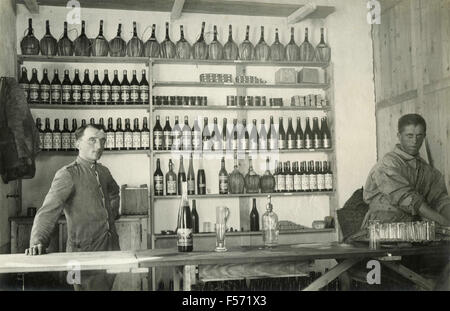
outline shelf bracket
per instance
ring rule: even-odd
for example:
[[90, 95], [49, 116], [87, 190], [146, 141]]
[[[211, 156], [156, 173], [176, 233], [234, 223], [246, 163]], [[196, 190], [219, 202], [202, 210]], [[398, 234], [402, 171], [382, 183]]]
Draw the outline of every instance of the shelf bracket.
[[287, 23], [290, 24], [294, 24], [299, 22], [305, 19], [311, 14], [316, 11], [317, 7], [317, 5], [312, 3], [309, 3], [305, 5], [298, 9], [287, 17]]
[[173, 4], [172, 11], [171, 10], [170, 20], [173, 21], [179, 19], [181, 16], [185, 0], [175, 0]]
[[37, 2], [37, 0], [24, 0], [25, 5], [32, 15], [33, 14], [38, 14], [39, 12], [39, 6]]

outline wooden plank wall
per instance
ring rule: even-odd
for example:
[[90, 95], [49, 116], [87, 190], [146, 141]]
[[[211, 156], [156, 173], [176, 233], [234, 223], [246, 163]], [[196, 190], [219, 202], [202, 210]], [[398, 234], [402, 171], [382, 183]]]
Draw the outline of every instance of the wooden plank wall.
[[422, 114], [428, 123], [427, 140], [433, 165], [445, 175], [447, 188], [450, 189], [450, 47], [450, 0], [381, 0], [381, 24], [373, 26], [372, 31], [374, 54], [374, 71], [375, 79], [377, 134], [377, 151], [379, 160], [386, 152], [391, 150], [397, 141], [396, 135], [398, 119], [402, 114], [416, 112]]

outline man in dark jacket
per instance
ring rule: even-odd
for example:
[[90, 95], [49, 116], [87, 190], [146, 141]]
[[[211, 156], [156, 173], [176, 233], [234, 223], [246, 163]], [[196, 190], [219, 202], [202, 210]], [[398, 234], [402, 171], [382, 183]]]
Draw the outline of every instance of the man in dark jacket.
[[[48, 245], [51, 234], [58, 219], [63, 210], [67, 221], [68, 238], [66, 252], [107, 251], [120, 250], [115, 225], [115, 220], [118, 216], [118, 212], [120, 199], [119, 194], [120, 189], [106, 167], [96, 162], [101, 157], [106, 139], [102, 125], [89, 124], [76, 130], [77, 146], [79, 154], [75, 161], [57, 171], [49, 191], [42, 206], [37, 212], [32, 229], [30, 243], [30, 248], [25, 251], [27, 255], [38, 255], [43, 254], [45, 249]], [[81, 276], [81, 285], [74, 285], [75, 290], [110, 290], [115, 276], [102, 272], [82, 271]]]

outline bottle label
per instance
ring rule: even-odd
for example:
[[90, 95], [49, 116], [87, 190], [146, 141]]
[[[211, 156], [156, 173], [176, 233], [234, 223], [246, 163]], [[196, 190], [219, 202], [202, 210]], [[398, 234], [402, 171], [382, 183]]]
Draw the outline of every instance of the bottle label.
[[238, 140], [233, 139], [231, 143], [231, 149], [233, 150], [237, 150], [238, 148]]
[[189, 246], [193, 246], [193, 238], [192, 229], [188, 228], [178, 228], [177, 231], [177, 246], [185, 247]]
[[317, 174], [317, 189], [320, 190], [324, 190], [325, 188], [325, 176], [323, 174], [319, 174], [318, 176]]
[[315, 137], [314, 140], [314, 148], [317, 149], [322, 148], [322, 139], [321, 141], [320, 137]]
[[167, 151], [168, 149], [169, 151], [172, 146], [172, 132], [170, 131], [165, 131], [163, 132], [164, 146]]
[[57, 84], [53, 85], [51, 85], [51, 102], [55, 104], [59, 104], [61, 100], [61, 96], [62, 90], [61, 85]]
[[81, 98], [83, 102], [90, 102], [91, 98], [92, 86], [90, 85], [82, 85], [81, 90]]
[[297, 141], [294, 139], [289, 139], [288, 141], [287, 148], [290, 149], [296, 149], [297, 147]]
[[175, 181], [169, 180], [171, 181], [167, 181], [167, 195], [175, 195], [177, 191], [177, 182]]
[[142, 148], [147, 149], [149, 148], [149, 138], [150, 140], [149, 134], [150, 136], [149, 132], [145, 131], [141, 133], [141, 144]]
[[74, 101], [80, 101], [81, 99], [81, 86], [79, 85], [72, 85], [72, 97]]
[[71, 140], [70, 133], [69, 133], [66, 132], [61, 134], [61, 141], [62, 149], [66, 149], [66, 150], [71, 148]]
[[277, 186], [278, 191], [285, 191], [286, 189], [286, 180], [285, 175], [278, 175], [277, 181], [278, 187]]
[[74, 132], [71, 132], [70, 135], [70, 148], [72, 149], [76, 149], [76, 137]]
[[188, 180], [187, 183], [187, 191], [190, 192], [194, 193], [195, 191], [195, 180]]
[[130, 99], [130, 87], [127, 85], [123, 85], [120, 87], [121, 91], [121, 95], [120, 93], [121, 101], [124, 102], [128, 102]]
[[279, 149], [286, 149], [286, 140], [282, 139], [279, 139], [278, 143], [279, 145]]
[[141, 132], [133, 132], [132, 137], [132, 144], [135, 149], [137, 149], [141, 148]]
[[298, 191], [302, 190], [302, 186], [301, 182], [302, 184], [301, 176], [303, 175], [295, 174], [294, 177], [294, 183], [293, 181], [294, 185], [294, 191]]
[[307, 191], [310, 190], [310, 180], [308, 175], [302, 175], [302, 189], [303, 191]]
[[333, 175], [331, 174], [325, 174], [325, 189], [328, 190], [333, 190]]
[[149, 89], [148, 85], [142, 85], [139, 87], [140, 93], [140, 99], [143, 103], [147, 103], [148, 102], [149, 94]]
[[97, 85], [92, 85], [92, 100], [95, 102], [100, 102], [101, 98], [101, 86]]
[[50, 97], [50, 85], [44, 84], [43, 83], [40, 87], [40, 100], [43, 101], [49, 101]]
[[192, 136], [190, 131], [184, 131], [182, 135], [182, 140], [183, 150], [190, 150], [191, 148]]
[[254, 139], [250, 140], [249, 147], [250, 150], [257, 150], [258, 148], [258, 141], [256, 140], [252, 140]]
[[39, 84], [31, 84], [29, 85], [30, 93], [29, 95], [30, 99], [30, 100], [37, 101], [39, 98]]
[[54, 132], [53, 135], [53, 149], [57, 149], [55, 150], [61, 149], [61, 141], [62, 141], [61, 137], [61, 133]]
[[278, 140], [275, 138], [270, 138], [269, 141], [269, 149], [272, 150], [276, 150], [278, 147]]
[[262, 150], [267, 150], [267, 140], [265, 139], [260, 139], [260, 140], [259, 144], [260, 142], [259, 149]]
[[40, 131], [39, 136], [39, 148], [42, 149], [44, 148], [44, 133], [41, 133]]
[[20, 83], [20, 86], [23, 91], [24, 91], [26, 99], [28, 99], [30, 90], [30, 87], [28, 83]]
[[163, 191], [163, 176], [155, 176], [154, 179], [154, 183], [155, 191], [162, 193]]
[[114, 85], [115, 86], [111, 86], [111, 98], [112, 102], [116, 102], [115, 103], [119, 102], [120, 98], [120, 86]]
[[221, 193], [228, 193], [228, 176], [219, 176], [219, 189]]
[[305, 148], [308, 149], [313, 149], [313, 143], [311, 139], [305, 139]]
[[124, 146], [124, 133], [122, 132], [116, 132], [115, 135], [115, 145], [117, 149], [122, 149]]
[[302, 139], [299, 138], [296, 140], [297, 144], [297, 149], [304, 149], [305, 147], [305, 141]]
[[174, 132], [173, 133], [173, 142], [172, 149], [175, 150], [179, 150], [181, 146], [181, 132], [177, 131], [176, 131]]
[[192, 140], [193, 148], [196, 150], [200, 150], [202, 145], [202, 136], [200, 132], [194, 132], [192, 136]]
[[62, 85], [62, 101], [68, 103], [66, 102], [70, 102], [71, 96], [71, 86], [69, 85]]
[[318, 190], [317, 179], [317, 175], [313, 174], [310, 174], [309, 177], [310, 190], [313, 191]]
[[124, 147], [129, 149], [133, 147], [133, 136], [131, 132], [124, 132]]
[[101, 88], [101, 101], [106, 103], [110, 101], [110, 99], [111, 87], [108, 85], [102, 85]]
[[139, 86], [133, 85], [131, 86], [130, 87], [130, 99], [133, 101], [137, 101], [139, 98]]
[[215, 139], [213, 142], [213, 146], [214, 150], [221, 150], [221, 141], [219, 139]]
[[44, 149], [52, 149], [53, 147], [53, 140], [52, 133], [44, 133], [43, 142]]
[[331, 149], [331, 140], [329, 138], [325, 138], [324, 140], [323, 138], [323, 148], [329, 149], [330, 147]]
[[163, 144], [162, 135], [163, 135], [160, 131], [156, 131], [153, 133], [154, 137], [154, 149], [162, 149], [162, 142]]
[[285, 176], [286, 178], [286, 186], [285, 186], [287, 191], [293, 191], [294, 189], [294, 179], [293, 175], [289, 174]]
[[240, 149], [243, 150], [248, 150], [249, 148], [249, 140], [246, 138], [242, 138], [240, 141]]

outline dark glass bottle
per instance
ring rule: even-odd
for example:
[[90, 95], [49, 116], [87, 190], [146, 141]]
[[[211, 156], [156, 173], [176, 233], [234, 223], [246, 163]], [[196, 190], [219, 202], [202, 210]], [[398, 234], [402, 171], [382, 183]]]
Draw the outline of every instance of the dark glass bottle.
[[291, 169], [290, 161], [287, 161], [286, 165], [285, 174], [285, 181], [286, 187], [285, 185], [286, 191], [287, 192], [293, 192], [294, 190], [294, 175]]
[[193, 166], [193, 159], [192, 152], [190, 155], [188, 171], [187, 178], [187, 187], [188, 195], [194, 195], [195, 193], [195, 186], [196, 188], [195, 181], [195, 176]]
[[84, 73], [84, 78], [81, 87], [81, 100], [82, 104], [86, 105], [90, 105], [92, 102], [92, 86], [89, 75], [89, 69], [86, 69]]
[[323, 148], [328, 149], [332, 147], [332, 144], [331, 133], [328, 127], [327, 118], [325, 117], [323, 117], [321, 121], [321, 133]]
[[171, 158], [169, 161], [169, 170], [166, 174], [166, 194], [169, 195], [176, 195], [177, 193], [177, 177], [173, 170], [173, 164]]
[[44, 69], [43, 72], [43, 77], [40, 83], [39, 102], [42, 104], [49, 104], [50, 102], [50, 82], [48, 78], [48, 73], [47, 69]]
[[142, 76], [139, 87], [139, 103], [142, 104], [148, 104], [149, 96], [149, 84], [146, 78], [146, 72], [144, 68], [142, 71]]
[[113, 80], [111, 84], [111, 104], [115, 105], [120, 104], [120, 92], [121, 86], [118, 77], [118, 70], [114, 70], [114, 76]]
[[29, 79], [28, 81], [27, 69], [24, 67], [22, 67], [21, 70], [21, 76], [18, 82], [19, 82], [20, 87], [21, 87], [25, 94], [25, 98], [28, 102], [29, 99], [30, 85]]
[[49, 118], [45, 118], [45, 127], [43, 133], [43, 150], [46, 151], [51, 151], [53, 148], [53, 138], [52, 131], [50, 127], [50, 120]]
[[278, 176], [277, 180], [278, 186], [277, 188], [278, 192], [285, 192], [286, 190], [286, 179], [285, 172], [283, 172], [283, 164], [284, 163], [280, 162], [278, 164]]
[[136, 117], [133, 121], [132, 143], [134, 151], [135, 150], [143, 150], [144, 148], [142, 147], [141, 138], [141, 131], [139, 127], [139, 119], [137, 118]]
[[300, 117], [297, 117], [297, 121], [296, 134], [296, 148], [299, 149], [304, 149], [305, 147], [304, 134], [301, 126], [301, 122]]
[[172, 144], [173, 143], [172, 136], [172, 129], [170, 125], [170, 120], [169, 116], [166, 116], [166, 121], [165, 125], [163, 129], [163, 149], [166, 150], [171, 150]]
[[115, 141], [115, 149], [113, 150], [123, 150], [124, 148], [124, 132], [122, 128], [122, 123], [121, 118], [118, 118], [116, 122]]
[[274, 150], [278, 150], [278, 138], [277, 133], [275, 129], [273, 118], [273, 116], [270, 116], [270, 125], [267, 137], [268, 143], [268, 149], [273, 151]]
[[302, 179], [301, 177], [302, 187], [302, 191], [304, 192], [308, 192], [310, 191], [309, 174], [309, 169], [308, 169], [306, 161], [302, 161], [301, 166], [301, 173]]
[[312, 159], [309, 163], [310, 169], [309, 167], [310, 175], [309, 173], [310, 183], [310, 190], [312, 191], [316, 191], [318, 190], [317, 183], [317, 173], [314, 167], [314, 162]]
[[227, 123], [227, 119], [225, 118], [223, 118], [222, 129], [221, 135], [222, 139], [222, 150], [225, 151], [230, 149], [230, 135], [228, 134]]
[[306, 125], [304, 134], [305, 148], [308, 149], [312, 149], [313, 147], [313, 142], [314, 136], [312, 131], [310, 125], [309, 117], [306, 117]]
[[262, 119], [259, 133], [259, 150], [263, 152], [265, 152], [268, 148], [268, 135], [265, 126], [265, 119]]
[[196, 118], [195, 117], [194, 122], [192, 129], [192, 149], [197, 151], [202, 149], [202, 132], [199, 126], [198, 122], [198, 118]]
[[283, 123], [283, 119], [281, 116], [279, 119], [279, 123], [278, 140], [278, 148], [281, 150], [283, 150], [287, 148], [287, 140], [286, 133], [284, 129]]
[[221, 162], [221, 168], [219, 172], [219, 194], [228, 194], [229, 189], [228, 184], [228, 174], [225, 167], [225, 159], [226, 158], [222, 157]]
[[180, 195], [182, 191], [182, 183], [185, 182], [186, 182], [186, 173], [185, 173], [183, 157], [184, 156], [180, 155], [180, 161], [178, 173], [177, 179], [178, 181], [178, 194]]
[[317, 190], [320, 191], [324, 191], [325, 189], [325, 175], [322, 169], [322, 162], [318, 161], [315, 162], [316, 168], [315, 166], [315, 171], [317, 178]]
[[42, 151], [44, 148], [44, 131], [42, 129], [42, 123], [41, 118], [36, 118], [36, 127], [38, 131], [39, 135], [39, 147]]
[[160, 159], [157, 159], [156, 165], [156, 169], [154, 173], [154, 192], [155, 196], [160, 196], [164, 195], [164, 187], [163, 174], [161, 170], [160, 163]]
[[239, 132], [237, 123], [237, 119], [233, 119], [233, 128], [231, 134], [231, 150], [236, 151], [238, 150], [239, 144]]
[[182, 149], [185, 150], [191, 150], [192, 146], [192, 133], [188, 123], [188, 116], [185, 116], [184, 119], [184, 125], [182, 129]]
[[203, 168], [203, 160], [201, 156], [200, 155], [199, 168], [197, 172], [197, 194], [201, 195], [205, 195], [206, 193], [206, 178], [205, 171]]
[[313, 148], [316, 149], [321, 149], [323, 145], [322, 144], [322, 137], [321, 132], [319, 128], [318, 119], [319, 118], [315, 117], [313, 119], [313, 127], [312, 131], [313, 135]]
[[50, 86], [50, 100], [51, 104], [61, 104], [62, 93], [62, 89], [61, 82], [59, 78], [59, 74], [57, 69], [55, 69], [53, 79]]
[[39, 93], [40, 85], [38, 79], [37, 69], [33, 67], [32, 72], [32, 77], [29, 83], [29, 103], [32, 104], [38, 104], [39, 102]]
[[171, 150], [180, 150], [182, 145], [182, 130], [179, 124], [179, 121], [178, 116], [175, 116], [175, 123], [172, 132], [172, 137], [173, 141]]
[[[210, 151], [212, 146], [211, 134], [210, 134], [208, 122], [208, 118], [206, 116], [204, 119], [204, 123], [202, 133], [202, 149], [205, 151]], [[217, 122], [217, 119], [216, 120]]]
[[68, 120], [69, 119], [65, 118], [63, 120], [63, 129], [61, 132], [61, 146], [62, 150], [67, 151], [71, 150], [71, 140], [69, 126]]
[[94, 70], [94, 79], [92, 83], [91, 90], [92, 88], [92, 103], [96, 105], [100, 104], [101, 103], [102, 95], [102, 88], [98, 75], [98, 70]]
[[297, 148], [297, 144], [296, 135], [293, 129], [292, 122], [292, 118], [290, 117], [289, 116], [288, 121], [287, 138], [287, 149], [291, 150]]
[[253, 151], [257, 151], [259, 148], [258, 144], [259, 140], [259, 136], [257, 128], [256, 119], [253, 119], [252, 124], [252, 128], [249, 135], [249, 150]]
[[199, 216], [196, 207], [196, 199], [192, 200], [192, 215], [191, 213], [192, 221], [192, 232], [195, 233], [199, 233]]
[[294, 183], [293, 190], [294, 192], [298, 192], [301, 191], [301, 177], [298, 164], [298, 161], [294, 161], [296, 162], [293, 162], [293, 185]]
[[72, 119], [72, 128], [70, 134], [70, 150], [72, 150], [73, 151], [77, 149], [76, 144], [76, 137], [75, 133], [78, 127], [77, 125], [77, 121], [76, 119]]
[[222, 140], [218, 126], [217, 120], [216, 116], [213, 120], [213, 130], [211, 136], [212, 145], [211, 143], [212, 150], [217, 151], [222, 150]]
[[71, 87], [72, 95], [72, 104], [76, 105], [80, 105], [81, 103], [81, 82], [79, 76], [79, 70], [77, 69], [75, 69], [75, 74], [74, 78], [72, 82], [72, 89]]
[[163, 150], [163, 130], [160, 123], [160, 117], [161, 116], [157, 115], [155, 125], [153, 129], [153, 150]]
[[275, 182], [274, 192], [278, 192], [278, 181], [279, 169], [278, 162], [279, 161], [275, 160], [275, 164], [274, 175], [273, 174]]
[[147, 117], [144, 117], [143, 120], [143, 124], [141, 132], [141, 146], [143, 150], [148, 150], [150, 147], [150, 131], [148, 127], [148, 124]]
[[106, 150], [116, 150], [115, 145], [115, 132], [113, 126], [113, 119], [114, 118], [110, 117], [108, 119], [108, 126], [105, 133], [106, 135], [105, 151]]
[[59, 119], [55, 119], [54, 122], [54, 126], [52, 134], [52, 142], [53, 150], [61, 150], [62, 145], [61, 144], [62, 140], [61, 137], [62, 135], [59, 124]]
[[250, 231], [258, 231], [260, 230], [259, 225], [259, 214], [257, 210], [256, 203], [256, 198], [253, 198], [253, 206], [250, 215]]
[[128, 118], [125, 119], [124, 139], [124, 148], [127, 150], [132, 150], [133, 148], [133, 133], [131, 129], [130, 119]]
[[331, 164], [331, 163], [329, 160], [328, 162], [324, 161], [323, 168], [324, 168], [325, 178], [325, 190], [328, 191], [332, 191], [333, 189], [333, 174]]
[[122, 81], [120, 87], [120, 100], [121, 104], [131, 104], [130, 93], [130, 84], [127, 77], [127, 72], [125, 69], [123, 72], [123, 76]]
[[242, 121], [242, 125], [240, 133], [238, 150], [245, 151], [249, 150], [249, 133], [247, 127], [247, 123], [246, 119], [243, 119]]
[[179, 252], [191, 252], [193, 249], [193, 234], [192, 218], [190, 210], [189, 203], [187, 195], [187, 187], [186, 183], [183, 183], [183, 192], [181, 200], [178, 214], [177, 229], [177, 246]]
[[135, 104], [133, 105], [139, 104], [139, 91], [140, 87], [139, 83], [137, 79], [136, 70], [134, 70], [132, 71], [133, 77], [130, 84], [130, 104]]
[[111, 83], [108, 76], [108, 70], [105, 70], [104, 73], [104, 78], [102, 82], [101, 89], [101, 99], [100, 104], [105, 105], [109, 104], [111, 101]]

